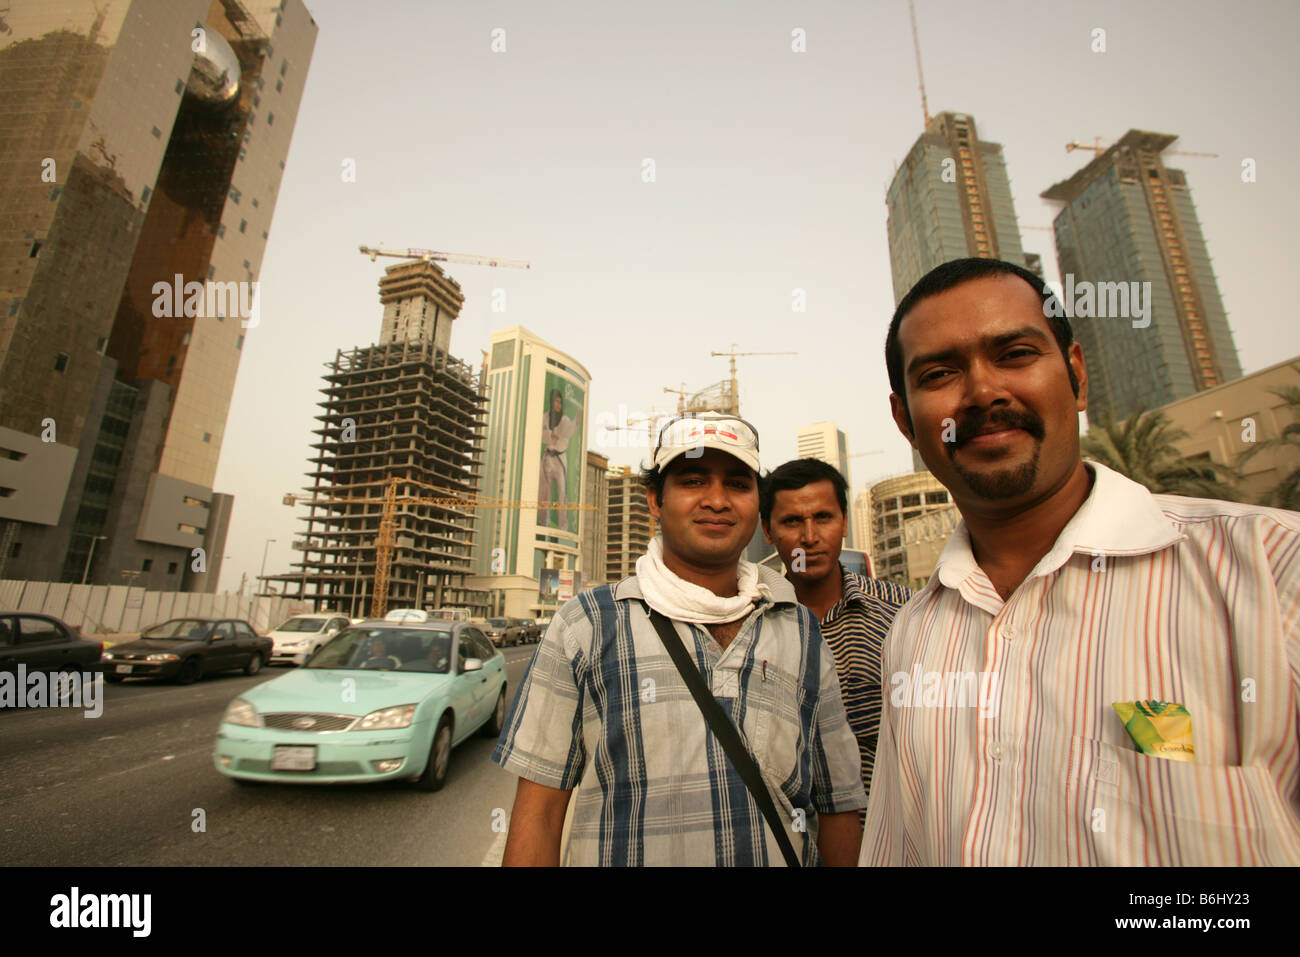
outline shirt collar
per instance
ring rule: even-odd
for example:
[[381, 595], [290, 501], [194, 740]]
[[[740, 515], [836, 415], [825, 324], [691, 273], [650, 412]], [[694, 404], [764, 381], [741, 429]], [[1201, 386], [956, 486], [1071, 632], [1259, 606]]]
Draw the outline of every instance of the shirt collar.
[[[1093, 555], [1131, 556], [1153, 553], [1181, 541], [1184, 537], [1163, 513], [1150, 491], [1138, 483], [1098, 463], [1085, 460], [1085, 466], [1093, 475], [1094, 481], [1088, 497], [1063, 529], [1050, 550], [1043, 556], [1027, 578], [1048, 574], [1060, 568], [1078, 551]], [[961, 520], [939, 558], [934, 574], [945, 587], [958, 588], [977, 567], [966, 523]]]
[[845, 567], [840, 563], [840, 568], [842, 579], [842, 595], [840, 603], [846, 606], [853, 602], [865, 603], [870, 599], [863, 585], [863, 577]]
[[[768, 586], [771, 591], [773, 604], [795, 604], [797, 600], [794, 588], [783, 575], [761, 564], [758, 567], [759, 582]], [[637, 577], [635, 574], [614, 584], [612, 590], [614, 600], [644, 600]], [[759, 606], [764, 603], [760, 599]]]

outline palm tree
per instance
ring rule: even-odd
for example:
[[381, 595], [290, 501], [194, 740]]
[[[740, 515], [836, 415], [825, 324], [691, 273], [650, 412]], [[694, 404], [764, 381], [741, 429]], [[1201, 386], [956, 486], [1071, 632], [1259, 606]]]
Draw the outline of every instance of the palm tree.
[[1158, 494], [1170, 494], [1237, 501], [1240, 495], [1232, 483], [1239, 477], [1235, 467], [1185, 458], [1175, 443], [1189, 437], [1185, 430], [1174, 427], [1165, 414], [1158, 411], [1147, 413], [1140, 407], [1126, 420], [1118, 425], [1107, 415], [1103, 415], [1081, 440], [1081, 450], [1084, 456], [1126, 476]]
[[[1294, 420], [1284, 427], [1278, 437], [1260, 441], [1245, 451], [1238, 459], [1238, 467], [1244, 465], [1260, 452], [1266, 450], [1294, 450], [1300, 453], [1300, 386], [1282, 386], [1268, 391], [1284, 400]], [[1300, 465], [1282, 478], [1280, 482], [1265, 495], [1263, 504], [1300, 512]], [[1300, 374], [1300, 367], [1292, 366], [1293, 370]]]

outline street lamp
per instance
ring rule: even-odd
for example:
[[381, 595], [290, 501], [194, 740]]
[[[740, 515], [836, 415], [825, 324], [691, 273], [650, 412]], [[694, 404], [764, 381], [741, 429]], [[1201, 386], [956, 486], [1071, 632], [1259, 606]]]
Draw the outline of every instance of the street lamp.
[[271, 539], [267, 539], [264, 548], [264, 554], [261, 569], [261, 574], [259, 574], [259, 579], [261, 582], [265, 591], [265, 568], [267, 557], [267, 552], [270, 544], [277, 541], [277, 540], [273, 538]]
[[106, 540], [107, 536], [102, 535], [92, 536], [91, 544], [83, 573], [81, 584], [86, 584], [91, 563], [96, 544], [100, 540]]

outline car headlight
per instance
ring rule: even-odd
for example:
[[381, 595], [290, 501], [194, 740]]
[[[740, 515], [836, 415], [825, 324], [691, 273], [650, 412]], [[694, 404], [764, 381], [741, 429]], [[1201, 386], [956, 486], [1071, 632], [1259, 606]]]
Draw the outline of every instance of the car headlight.
[[160, 662], [175, 661], [179, 660], [179, 657], [173, 653], [155, 653], [147, 656], [146, 661], [151, 662]]
[[411, 725], [417, 705], [410, 704], [382, 709], [368, 714], [357, 724], [353, 730], [372, 730], [405, 728]]
[[101, 660], [114, 660], [114, 655], [109, 651], [103, 651], [101, 654]]
[[262, 727], [262, 720], [255, 707], [245, 699], [237, 698], [229, 704], [222, 719], [224, 723], [252, 727]]

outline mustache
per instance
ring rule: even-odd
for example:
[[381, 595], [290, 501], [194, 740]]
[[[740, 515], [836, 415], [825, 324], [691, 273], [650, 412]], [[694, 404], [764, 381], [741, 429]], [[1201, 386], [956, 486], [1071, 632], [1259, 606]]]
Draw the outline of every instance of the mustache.
[[983, 413], [973, 414], [958, 422], [956, 427], [955, 440], [948, 448], [950, 454], [956, 448], [964, 444], [980, 432], [992, 426], [1002, 426], [1022, 429], [1039, 441], [1045, 439], [1045, 429], [1042, 419], [1030, 412], [1001, 409], [996, 409]]

